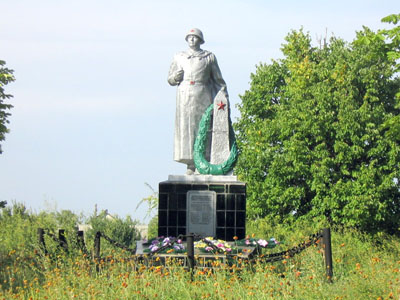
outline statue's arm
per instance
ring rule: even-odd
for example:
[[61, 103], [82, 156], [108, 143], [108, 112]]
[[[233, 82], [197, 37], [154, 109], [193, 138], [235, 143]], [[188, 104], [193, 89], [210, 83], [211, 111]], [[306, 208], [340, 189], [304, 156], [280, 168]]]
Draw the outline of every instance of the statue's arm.
[[218, 65], [217, 59], [216, 58], [214, 54], [210, 55], [211, 63], [211, 76], [216, 87], [218, 91], [222, 90], [225, 94], [228, 99], [228, 97], [227, 86], [222, 76], [222, 74]]
[[179, 69], [176, 57], [175, 57], [170, 67], [169, 73], [168, 76], [168, 83], [172, 86], [179, 85], [180, 83], [183, 79], [183, 70], [181, 70]]

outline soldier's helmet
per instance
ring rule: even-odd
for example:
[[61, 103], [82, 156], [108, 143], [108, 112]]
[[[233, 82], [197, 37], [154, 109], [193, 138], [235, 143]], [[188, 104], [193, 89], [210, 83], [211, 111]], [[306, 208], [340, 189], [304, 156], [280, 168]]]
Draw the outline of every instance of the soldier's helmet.
[[196, 28], [192, 28], [194, 29], [190, 29], [188, 33], [186, 34], [185, 38], [186, 42], [189, 35], [194, 35], [201, 39], [201, 44], [205, 43], [204, 42], [203, 33], [201, 32], [202, 31]]

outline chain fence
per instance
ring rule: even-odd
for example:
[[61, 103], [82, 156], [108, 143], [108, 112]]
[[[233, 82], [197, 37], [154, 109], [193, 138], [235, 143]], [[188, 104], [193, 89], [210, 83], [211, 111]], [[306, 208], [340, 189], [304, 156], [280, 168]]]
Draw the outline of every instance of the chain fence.
[[[193, 270], [195, 266], [194, 245], [195, 240], [200, 241], [212, 248], [214, 253], [225, 254], [224, 250], [217, 247], [213, 242], [202, 236], [197, 234], [181, 235], [176, 237], [172, 237], [156, 250], [142, 255], [136, 255], [136, 249], [130, 248], [100, 232], [96, 233], [94, 242], [93, 255], [88, 252], [85, 245], [82, 232], [78, 232], [77, 240], [80, 248], [86, 257], [100, 261], [100, 238], [103, 238], [114, 246], [128, 252], [133, 255], [133, 260], [137, 260], [140, 257], [146, 257], [147, 261], [156, 255], [161, 253], [169, 248], [173, 247], [176, 242], [180, 242], [186, 238], [187, 244], [187, 258], [189, 268]], [[322, 245], [324, 249], [326, 272], [328, 279], [332, 279], [333, 273], [331, 243], [330, 232], [330, 228], [325, 228], [319, 232], [312, 234], [304, 241], [293, 247], [281, 252], [266, 254], [262, 254], [260, 250], [260, 246], [256, 246], [254, 257], [247, 260], [251, 263], [259, 262], [270, 263], [281, 261], [285, 259], [291, 258], [305, 250], [312, 245], [317, 245], [322, 240]], [[47, 230], [38, 228], [39, 243], [46, 254], [48, 253], [44, 241], [43, 235], [46, 234], [62, 247], [68, 253], [68, 247], [63, 230], [59, 230], [59, 237]], [[226, 257], [232, 258], [233, 254], [226, 254]]]
[[100, 232], [100, 236], [104, 238], [106, 240], [111, 244], [114, 246], [124, 250], [134, 255], [136, 254], [136, 249], [132, 248], [130, 248], [122, 244], [117, 241], [112, 239], [106, 235], [104, 233]]
[[300, 253], [309, 247], [318, 244], [318, 243], [323, 236], [322, 232], [321, 232], [310, 235], [307, 240], [289, 249], [277, 253], [265, 254], [261, 255], [260, 258], [256, 259], [261, 260], [265, 263], [270, 263], [280, 261], [285, 259], [290, 258]]

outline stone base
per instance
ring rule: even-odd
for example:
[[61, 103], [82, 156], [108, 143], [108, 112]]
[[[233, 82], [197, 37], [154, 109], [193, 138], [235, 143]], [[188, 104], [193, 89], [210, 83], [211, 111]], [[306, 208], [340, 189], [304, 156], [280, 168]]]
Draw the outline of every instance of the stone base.
[[246, 202], [246, 184], [237, 180], [235, 176], [190, 175], [170, 175], [168, 181], [160, 182], [159, 187], [158, 229], [158, 236], [177, 236], [180, 234], [187, 234], [187, 193], [190, 191], [214, 191], [216, 194], [216, 206], [215, 217], [216, 231], [216, 238], [232, 242], [234, 235], [241, 239], [245, 238]]
[[191, 183], [195, 183], [199, 182], [203, 183], [224, 182], [228, 183], [229, 182], [238, 182], [237, 177], [238, 176], [225, 176], [205, 175], [169, 175], [168, 178], [168, 182], [184, 183], [188, 182]]

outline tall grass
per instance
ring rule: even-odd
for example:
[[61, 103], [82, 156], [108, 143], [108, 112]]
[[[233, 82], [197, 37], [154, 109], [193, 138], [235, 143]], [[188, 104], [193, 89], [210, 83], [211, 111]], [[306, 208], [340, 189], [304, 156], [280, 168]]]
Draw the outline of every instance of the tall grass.
[[[22, 213], [1, 214], [0, 235], [0, 299], [204, 299], [400, 299], [400, 238], [383, 234], [372, 236], [353, 229], [332, 228], [332, 242], [334, 265], [333, 283], [329, 283], [325, 276], [322, 249], [318, 246], [312, 246], [296, 256], [280, 262], [266, 264], [261, 260], [252, 265], [243, 266], [239, 264], [227, 265], [214, 262], [215, 269], [195, 269], [192, 282], [189, 272], [173, 262], [168, 262], [166, 266], [146, 266], [136, 262], [126, 253], [117, 249], [111, 252], [108, 260], [102, 262], [97, 272], [95, 263], [74, 249], [68, 254], [58, 252], [55, 243], [50, 240], [46, 240], [51, 252], [56, 254], [52, 257], [44, 256], [37, 243], [36, 230], [44, 225], [56, 224], [51, 215], [27, 213]], [[289, 228], [266, 220], [248, 222], [248, 232], [263, 238], [274, 237], [284, 242], [280, 249], [267, 250], [267, 253], [278, 251], [291, 247], [303, 241], [326, 224], [316, 221], [299, 223], [296, 227]], [[93, 241], [88, 239], [87, 244], [91, 245]], [[107, 245], [104, 240], [102, 247]]]

